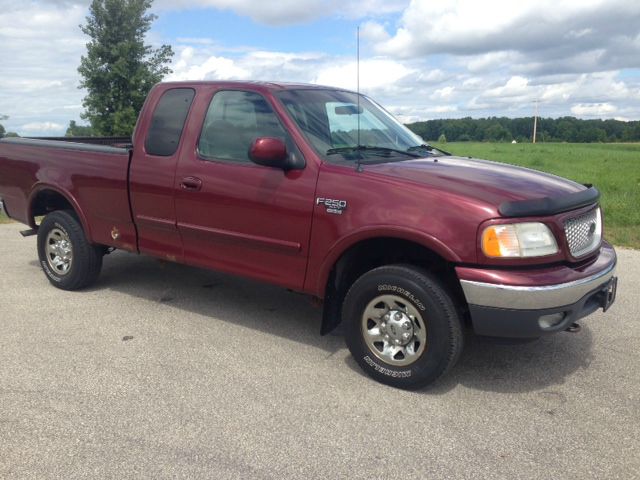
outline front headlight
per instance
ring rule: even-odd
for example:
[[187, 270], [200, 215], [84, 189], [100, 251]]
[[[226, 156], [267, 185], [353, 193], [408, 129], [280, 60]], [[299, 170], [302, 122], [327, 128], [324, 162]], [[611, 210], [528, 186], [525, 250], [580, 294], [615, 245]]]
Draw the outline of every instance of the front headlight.
[[554, 236], [550, 230], [545, 224], [537, 222], [530, 222], [489, 226], [483, 231], [481, 243], [483, 252], [487, 257], [498, 258], [512, 258], [535, 257], [550, 255], [558, 253], [558, 247]]

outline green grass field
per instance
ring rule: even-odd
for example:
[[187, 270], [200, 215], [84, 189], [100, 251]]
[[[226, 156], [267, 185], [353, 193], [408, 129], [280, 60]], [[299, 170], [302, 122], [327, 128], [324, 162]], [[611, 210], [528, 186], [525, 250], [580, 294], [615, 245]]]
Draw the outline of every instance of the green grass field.
[[3, 213], [0, 213], [0, 224], [7, 223], [10, 221]]
[[602, 192], [601, 202], [605, 218], [605, 236], [611, 242], [617, 245], [640, 248], [640, 144], [577, 144], [555, 143], [520, 144], [460, 142], [441, 145], [442, 148], [456, 155], [469, 156], [519, 165], [565, 177], [581, 183], [592, 183]]
[[[441, 145], [444, 149], [457, 155], [470, 156], [519, 165], [559, 175], [583, 183], [593, 183], [602, 193], [602, 202], [605, 218], [605, 234], [608, 240], [617, 245], [640, 248], [640, 144], [570, 144], [554, 143], [540, 144], [480, 143], [463, 142]], [[5, 223], [9, 220], [0, 214], [0, 223]]]

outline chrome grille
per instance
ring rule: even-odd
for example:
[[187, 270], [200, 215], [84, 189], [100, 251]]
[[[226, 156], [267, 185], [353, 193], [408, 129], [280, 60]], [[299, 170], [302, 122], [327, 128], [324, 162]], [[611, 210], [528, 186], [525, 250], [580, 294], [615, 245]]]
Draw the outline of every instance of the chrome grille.
[[568, 245], [572, 256], [575, 257], [580, 257], [595, 250], [600, 246], [602, 234], [602, 225], [600, 209], [596, 208], [582, 215], [567, 220], [564, 224], [564, 229]]

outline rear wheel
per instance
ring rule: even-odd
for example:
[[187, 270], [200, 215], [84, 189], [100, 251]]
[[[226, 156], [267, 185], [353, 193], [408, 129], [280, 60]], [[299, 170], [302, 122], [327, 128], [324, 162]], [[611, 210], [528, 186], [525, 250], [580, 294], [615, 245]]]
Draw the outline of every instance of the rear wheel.
[[55, 286], [64, 290], [75, 290], [83, 288], [93, 283], [97, 278], [101, 270], [103, 253], [101, 248], [89, 243], [79, 222], [73, 213], [69, 211], [55, 211], [45, 217], [38, 229], [38, 253], [41, 266], [49, 281]]
[[345, 299], [343, 311], [347, 344], [354, 358], [367, 374], [381, 382], [395, 387], [411, 389], [425, 386], [433, 382], [450, 370], [458, 359], [463, 347], [463, 337], [460, 319], [451, 297], [445, 288], [427, 272], [411, 266], [391, 265], [373, 269], [359, 278], [351, 287]]

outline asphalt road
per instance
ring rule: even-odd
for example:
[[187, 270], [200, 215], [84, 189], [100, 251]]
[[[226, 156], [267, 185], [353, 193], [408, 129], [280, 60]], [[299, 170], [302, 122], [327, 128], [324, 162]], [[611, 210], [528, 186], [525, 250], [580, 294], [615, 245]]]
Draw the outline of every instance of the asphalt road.
[[319, 337], [320, 313], [305, 297], [273, 287], [124, 253], [108, 256], [98, 285], [85, 292], [64, 292], [49, 286], [36, 261], [35, 238], [23, 239], [17, 234], [20, 225], [0, 225], [0, 478], [167, 478], [434, 479], [443, 478], [640, 479], [640, 251], [619, 250], [619, 290], [617, 303], [605, 314], [598, 312], [584, 321], [581, 334], [564, 333], [524, 345], [494, 345], [469, 336], [461, 361], [449, 376], [425, 392], [407, 392], [385, 387], [363, 376], [338, 336]]

